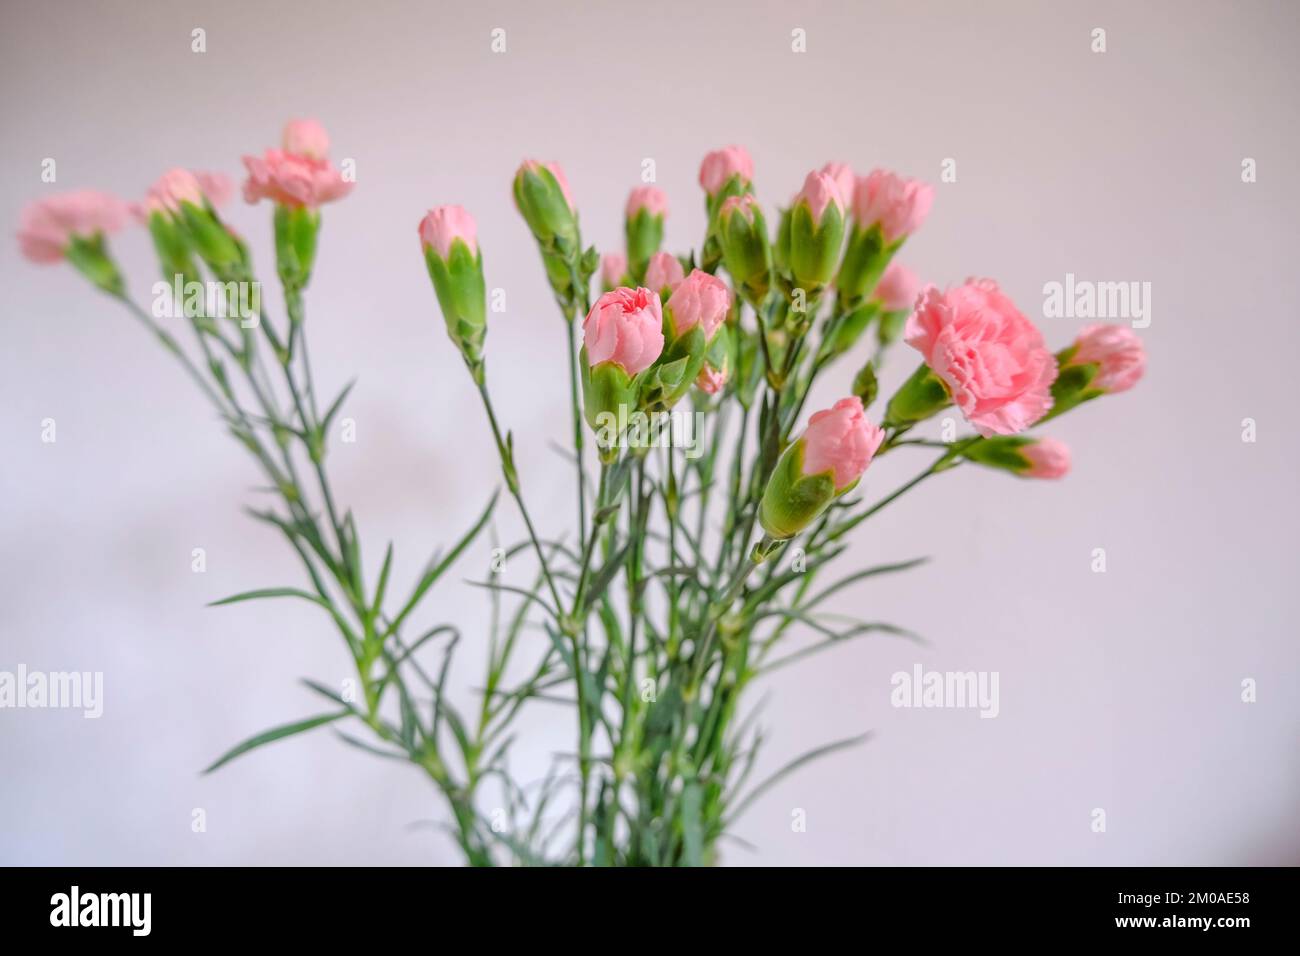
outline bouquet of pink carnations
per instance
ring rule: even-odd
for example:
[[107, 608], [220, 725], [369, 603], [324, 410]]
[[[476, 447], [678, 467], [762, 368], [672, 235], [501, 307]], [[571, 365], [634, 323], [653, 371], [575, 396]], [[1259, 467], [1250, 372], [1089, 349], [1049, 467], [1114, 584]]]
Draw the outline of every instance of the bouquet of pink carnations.
[[[473, 217], [458, 205], [434, 208], [419, 223], [420, 246], [449, 337], [483, 403], [507, 489], [528, 533], [504, 555], [529, 559], [492, 566], [488, 624], [442, 624], [413, 634], [411, 615], [489, 523], [496, 500], [398, 596], [390, 585], [395, 550], [390, 542], [376, 573], [366, 574], [357, 520], [329, 487], [328, 438], [347, 393], [318, 395], [308, 355], [305, 306], [325, 204], [347, 196], [353, 184], [330, 162], [328, 137], [314, 120], [287, 125], [282, 147], [246, 159], [245, 200], [271, 202], [283, 318], [268, 315], [248, 246], [217, 212], [232, 190], [224, 176], [169, 171], [133, 207], [98, 191], [70, 193], [33, 203], [23, 211], [18, 239], [33, 262], [65, 261], [129, 310], [183, 367], [266, 476], [274, 503], [248, 512], [276, 529], [304, 564], [305, 586], [252, 590], [214, 603], [291, 597], [319, 606], [354, 658], [358, 694], [307, 681], [328, 705], [318, 715], [250, 737], [208, 769], [279, 739], [331, 724], [349, 744], [415, 765], [445, 799], [455, 840], [470, 864], [697, 865], [715, 862], [718, 842], [754, 799], [803, 763], [861, 741], [861, 735], [822, 745], [757, 781], [752, 775], [764, 737], [742, 701], [756, 677], [859, 635], [908, 631], [825, 612], [826, 599], [865, 578], [904, 571], [916, 561], [853, 569], [828, 582], [831, 566], [849, 550], [848, 533], [924, 480], [970, 463], [1026, 478], [1059, 478], [1070, 466], [1065, 445], [1028, 430], [1091, 400], [1133, 387], [1145, 369], [1142, 342], [1124, 326], [1089, 326], [1057, 353], [992, 279], [924, 290], [895, 256], [930, 211], [932, 187], [879, 169], [862, 177], [837, 162], [810, 173], [788, 207], [764, 209], [753, 192], [753, 161], [739, 146], [708, 153], [700, 167], [708, 224], [699, 249], [675, 255], [661, 249], [668, 198], [649, 183], [632, 190], [625, 209], [625, 250], [601, 255], [582, 241], [578, 213], [559, 166], [525, 161], [513, 180], [514, 203], [536, 242], [563, 325], [569, 364], [575, 511], [568, 529], [539, 529], [528, 509], [513, 443], [491, 398], [484, 257]], [[106, 241], [133, 217], [148, 229], [189, 344], [131, 297]], [[541, 781], [517, 781], [507, 763], [531, 704], [558, 702], [573, 709], [575, 744]], [[447, 680], [461, 636], [488, 648], [479, 702], [469, 711], [450, 700]], [[931, 451], [928, 465], [897, 490], [868, 495], [863, 478], [874, 458], [906, 450]], [[917, 368], [876, 413], [878, 370], [900, 341], [916, 352]], [[804, 416], [809, 390], [825, 374], [838, 377], [844, 398]], [[921, 425], [955, 406], [970, 434], [922, 437]]]

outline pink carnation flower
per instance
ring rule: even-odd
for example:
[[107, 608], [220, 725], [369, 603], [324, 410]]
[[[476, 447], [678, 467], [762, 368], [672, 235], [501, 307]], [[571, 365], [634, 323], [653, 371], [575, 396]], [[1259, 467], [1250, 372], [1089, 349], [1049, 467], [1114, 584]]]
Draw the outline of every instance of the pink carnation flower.
[[611, 360], [631, 375], [635, 375], [650, 367], [662, 352], [664, 345], [660, 296], [645, 289], [620, 287], [602, 295], [593, 306], [583, 324], [584, 344], [591, 367]]
[[22, 255], [32, 262], [51, 263], [61, 261], [73, 236], [90, 239], [98, 233], [112, 233], [120, 230], [128, 219], [128, 205], [110, 194], [93, 190], [80, 190], [51, 196], [27, 204], [20, 212], [17, 236]]
[[1048, 437], [1044, 437], [1020, 447], [1019, 451], [1030, 463], [1030, 467], [1020, 473], [1026, 477], [1045, 479], [1058, 479], [1064, 477], [1070, 469], [1071, 459], [1069, 447], [1061, 441]]
[[849, 165], [837, 162], [828, 162], [821, 168], [820, 172], [830, 177], [838, 189], [841, 201], [841, 206], [847, 208], [853, 201], [855, 186], [855, 174]]
[[703, 159], [699, 173], [699, 182], [709, 196], [716, 195], [733, 175], [739, 175], [744, 181], [753, 181], [754, 167], [752, 159], [745, 148], [733, 145], [708, 153]]
[[616, 252], [603, 254], [601, 262], [601, 273], [604, 284], [611, 287], [615, 287], [619, 285], [623, 277], [627, 272], [627, 260], [624, 254]]
[[452, 243], [458, 239], [464, 242], [472, 253], [477, 253], [476, 224], [471, 214], [459, 205], [447, 205], [437, 207], [429, 211], [421, 222], [419, 228], [419, 233], [422, 246], [426, 248], [433, 248], [438, 256], [445, 261], [449, 259]]
[[314, 208], [347, 196], [354, 184], [344, 180], [339, 170], [330, 163], [326, 155], [329, 143], [327, 134], [314, 120], [290, 121], [284, 132], [285, 149], [267, 149], [262, 157], [246, 156], [242, 158], [248, 174], [243, 187], [244, 199], [251, 204], [266, 198], [284, 206]]
[[231, 178], [221, 173], [197, 171], [175, 168], [163, 174], [148, 190], [143, 200], [130, 206], [133, 216], [142, 223], [147, 223], [150, 215], [155, 211], [175, 213], [179, 211], [181, 201], [188, 201], [199, 207], [205, 200], [214, 208], [224, 205], [232, 196], [234, 187]]
[[892, 312], [910, 310], [915, 306], [920, 283], [915, 274], [905, 266], [897, 262], [891, 262], [884, 272], [874, 290], [874, 298], [878, 300], [885, 311]]
[[711, 340], [716, 331], [726, 318], [731, 304], [730, 290], [725, 282], [696, 268], [692, 273], [677, 285], [666, 305], [669, 311], [675, 332], [680, 337], [698, 325], [702, 327], [707, 341]]
[[803, 474], [812, 476], [831, 470], [836, 490], [843, 491], [864, 473], [883, 440], [885, 433], [866, 418], [861, 400], [856, 397], [848, 397], [840, 400], [832, 407], [818, 412], [811, 417], [803, 436]]
[[648, 262], [644, 279], [646, 287], [660, 293], [664, 288], [673, 289], [684, 279], [684, 270], [679, 260], [674, 256], [668, 253], [660, 251], [653, 254]]
[[1045, 347], [1041, 333], [1000, 290], [992, 279], [972, 279], [944, 293], [932, 286], [923, 292], [906, 324], [905, 341], [920, 352], [928, 366], [946, 384], [957, 406], [982, 436], [1019, 433], [1042, 417], [1053, 406], [1050, 388], [1057, 375], [1057, 361]]
[[629, 220], [638, 212], [643, 209], [647, 210], [651, 216], [666, 216], [668, 209], [668, 199], [663, 190], [651, 185], [645, 185], [633, 189], [629, 196], [626, 207], [626, 215]]
[[917, 180], [904, 178], [888, 171], [878, 169], [857, 180], [854, 191], [853, 204], [854, 215], [862, 229], [879, 223], [886, 243], [892, 243], [910, 235], [918, 229], [928, 214], [933, 200], [934, 191], [932, 186]]

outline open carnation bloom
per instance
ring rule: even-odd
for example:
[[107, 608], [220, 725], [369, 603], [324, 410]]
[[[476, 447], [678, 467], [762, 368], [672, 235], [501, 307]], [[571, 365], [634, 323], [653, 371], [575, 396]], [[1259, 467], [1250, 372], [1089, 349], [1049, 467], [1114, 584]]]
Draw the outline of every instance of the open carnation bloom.
[[893, 243], [914, 233], [924, 221], [933, 202], [934, 188], [920, 180], [908, 179], [891, 172], [878, 169], [857, 180], [854, 191], [853, 204], [854, 217], [863, 228], [878, 224], [887, 243]]
[[1046, 348], [1041, 334], [991, 279], [973, 279], [944, 293], [931, 286], [923, 292], [905, 330], [905, 341], [921, 353], [927, 365], [945, 383], [956, 405], [981, 435], [1012, 434], [1022, 431], [1040, 419], [1052, 407], [1051, 386], [1057, 375], [1057, 360]]
[[658, 295], [643, 287], [634, 289], [620, 287], [602, 295], [593, 306], [583, 324], [583, 335], [589, 364], [593, 367], [606, 361], [616, 363], [630, 375], [635, 375], [650, 367], [662, 352], [664, 343], [661, 303]]
[[344, 180], [339, 170], [332, 165], [324, 153], [328, 148], [328, 138], [323, 129], [313, 121], [293, 121], [286, 128], [284, 136], [285, 149], [268, 149], [261, 157], [249, 156], [242, 157], [248, 175], [243, 186], [244, 199], [251, 204], [266, 198], [283, 206], [315, 208], [346, 196], [355, 184]]

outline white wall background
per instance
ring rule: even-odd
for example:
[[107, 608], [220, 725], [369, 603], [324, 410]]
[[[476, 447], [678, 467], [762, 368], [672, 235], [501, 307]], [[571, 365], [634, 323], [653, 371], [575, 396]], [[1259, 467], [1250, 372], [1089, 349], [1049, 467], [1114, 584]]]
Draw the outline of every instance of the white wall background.
[[[937, 179], [943, 158], [958, 160], [958, 182], [939, 185], [934, 212], [903, 258], [932, 282], [991, 274], [1036, 318], [1044, 283], [1065, 277], [1151, 282], [1150, 372], [1137, 391], [1072, 414], [1051, 429], [1074, 447], [1075, 471], [1061, 484], [1031, 484], [968, 468], [922, 487], [857, 535], [853, 564], [932, 554], [925, 569], [852, 591], [843, 606], [919, 630], [931, 647], [877, 639], [819, 657], [771, 681], [769, 768], [818, 742], [875, 728], [873, 743], [809, 768], [756, 805], [737, 831], [761, 851], [728, 850], [727, 863], [1166, 864], [1300, 862], [1297, 676], [1295, 355], [1298, 349], [1297, 10], [1291, 3], [866, 4], [386, 3], [119, 2], [4, 5], [0, 43], [0, 221], [14, 224], [21, 204], [56, 188], [101, 187], [134, 197], [171, 164], [238, 172], [238, 155], [272, 144], [285, 117], [316, 114], [359, 170], [355, 194], [329, 209], [308, 308], [319, 384], [332, 390], [359, 373], [351, 404], [360, 439], [331, 453], [338, 491], [356, 510], [374, 563], [395, 537], [401, 585], [476, 515], [498, 476], [476, 397], [446, 340], [417, 250], [415, 224], [428, 205], [460, 201], [478, 216], [489, 279], [510, 297], [489, 332], [491, 383], [517, 441], [528, 494], [549, 533], [570, 516], [569, 474], [546, 445], [567, 435], [562, 331], [507, 185], [521, 157], [558, 158], [569, 172], [588, 238], [607, 248], [620, 241], [622, 200], [649, 156], [673, 202], [668, 245], [684, 250], [704, 228], [695, 169], [704, 150], [736, 140], [753, 151], [760, 197], [783, 202], [808, 170], [831, 158]], [[364, 756], [322, 733], [273, 746], [204, 779], [197, 771], [242, 737], [317, 709], [297, 677], [339, 681], [350, 663], [313, 608], [267, 602], [209, 611], [205, 602], [251, 587], [300, 583], [292, 556], [271, 532], [240, 515], [255, 471], [211, 419], [189, 383], [119, 310], [64, 269], [25, 264], [12, 241], [0, 244], [5, 310], [0, 358], [0, 669], [103, 670], [105, 714], [0, 710], [0, 863], [452, 863], [458, 858], [444, 835], [406, 825], [443, 812], [415, 771]], [[999, 671], [1002, 715], [891, 709], [889, 675], [919, 662], [932, 669]], [[481, 628], [487, 604], [458, 577], [479, 577], [486, 545], [437, 590], [433, 616]], [[569, 714], [533, 710], [532, 760], [569, 746]], [[148, 238], [138, 230], [115, 243], [140, 296], [154, 279]], [[231, 212], [270, 278], [269, 210], [240, 206]], [[900, 453], [871, 470], [869, 488], [883, 493], [921, 465]], [[1065, 344], [1078, 322], [1043, 320], [1051, 344]], [[39, 181], [42, 158], [58, 159], [58, 187]], [[508, 54], [489, 53], [491, 28], [507, 29]], [[1258, 160], [1258, 183], [1240, 182], [1242, 157]], [[190, 573], [193, 547], [208, 551], [208, 573]], [[790, 53], [791, 29], [807, 30], [807, 54]], [[1092, 28], [1107, 29], [1107, 53], [1090, 52]], [[1258, 681], [1258, 703], [1240, 702], [1242, 679]], [[40, 442], [43, 418], [57, 419], [57, 444]], [[1108, 573], [1090, 572], [1094, 547], [1108, 551]], [[207, 30], [207, 53], [189, 52], [194, 27]], [[190, 832], [194, 807], [207, 810], [207, 833]], [[1090, 831], [1094, 807], [1107, 810], [1107, 833]], [[807, 811], [807, 833], [791, 832], [792, 808]], [[1240, 441], [1245, 417], [1258, 421], [1258, 442]], [[886, 392], [911, 368], [911, 356], [893, 366]], [[503, 507], [503, 538], [520, 531]]]

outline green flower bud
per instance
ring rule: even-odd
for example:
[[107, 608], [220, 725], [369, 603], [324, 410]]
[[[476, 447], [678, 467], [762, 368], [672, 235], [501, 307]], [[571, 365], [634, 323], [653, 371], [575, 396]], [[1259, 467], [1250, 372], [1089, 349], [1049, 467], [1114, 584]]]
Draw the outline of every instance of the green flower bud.
[[879, 224], [864, 229], [856, 223], [850, 235], [835, 283], [842, 308], [851, 308], [869, 296], [895, 253], [903, 244], [905, 237], [887, 245]]
[[822, 513], [836, 496], [834, 477], [829, 471], [811, 475], [803, 475], [803, 466], [805, 441], [801, 438], [788, 447], [779, 460], [769, 480], [760, 505], [760, 522], [767, 534], [778, 540], [787, 539], [797, 534]]
[[536, 239], [545, 251], [557, 251], [567, 255], [575, 251], [578, 245], [578, 231], [576, 215], [563, 172], [556, 163], [543, 164], [530, 160], [521, 165], [514, 178], [513, 191], [516, 205]]
[[471, 215], [459, 206], [443, 206], [430, 211], [422, 221], [419, 230], [426, 263], [443, 315], [449, 336], [472, 369], [480, 369], [486, 329], [486, 297], [481, 254], [476, 242], [476, 226]]
[[743, 296], [752, 303], [760, 303], [766, 296], [771, 283], [772, 254], [765, 220], [760, 207], [748, 193], [730, 199], [722, 205], [717, 218], [716, 233], [725, 265]]
[[845, 212], [838, 188], [829, 175], [819, 172], [808, 173], [803, 189], [797, 197], [789, 216], [788, 253], [783, 248], [783, 255], [787, 255], [790, 273], [796, 285], [806, 289], [811, 296], [834, 278], [842, 247], [845, 227]]
[[112, 295], [121, 296], [125, 291], [125, 282], [116, 264], [109, 253], [103, 233], [99, 232], [90, 237], [75, 235], [71, 236], [64, 250], [65, 257], [80, 273], [101, 290]]
[[884, 425], [893, 428], [917, 423], [926, 419], [951, 404], [951, 396], [945, 384], [926, 364], [922, 363], [890, 400], [887, 406]]
[[315, 258], [320, 221], [319, 211], [305, 206], [295, 207], [276, 204], [274, 216], [274, 228], [277, 269], [281, 281], [286, 287], [301, 290], [308, 285]]
[[653, 186], [642, 186], [633, 190], [627, 203], [625, 223], [625, 231], [628, 269], [635, 282], [640, 283], [644, 278], [646, 267], [651, 257], [661, 246], [667, 209], [667, 199], [663, 191]]

